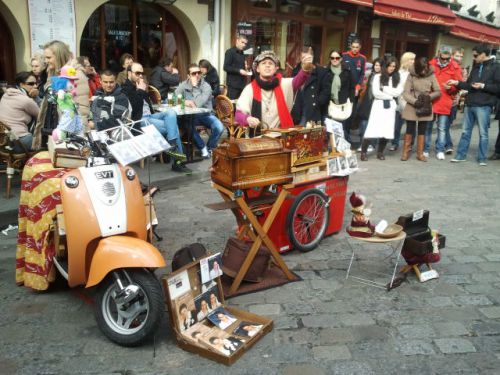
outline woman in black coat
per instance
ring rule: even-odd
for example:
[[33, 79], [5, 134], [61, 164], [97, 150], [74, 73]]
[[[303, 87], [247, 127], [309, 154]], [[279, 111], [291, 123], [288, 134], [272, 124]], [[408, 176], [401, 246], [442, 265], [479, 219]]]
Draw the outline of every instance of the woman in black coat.
[[212, 89], [212, 93], [214, 98], [220, 94], [220, 81], [217, 70], [213, 67], [209, 61], [205, 59], [199, 60], [199, 66], [202, 73], [206, 82], [210, 85]]
[[[336, 104], [345, 104], [349, 100], [353, 104], [355, 95], [356, 78], [348, 65], [342, 62], [342, 53], [338, 50], [334, 49], [329, 53], [330, 63], [327, 67], [332, 76], [331, 82], [330, 99]], [[343, 121], [344, 138], [349, 142], [351, 142], [350, 135], [350, 130], [348, 127], [348, 120]]]
[[300, 90], [298, 89], [291, 114], [295, 124], [299, 124], [303, 126], [309, 121], [318, 122], [323, 122], [327, 114], [327, 111], [330, 98], [332, 76], [331, 72], [327, 69], [318, 65], [317, 64]]

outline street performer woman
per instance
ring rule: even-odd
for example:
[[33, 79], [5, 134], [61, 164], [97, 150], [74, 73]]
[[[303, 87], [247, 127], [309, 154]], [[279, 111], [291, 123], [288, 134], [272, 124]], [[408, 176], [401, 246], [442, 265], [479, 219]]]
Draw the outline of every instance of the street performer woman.
[[292, 107], [295, 92], [301, 87], [308, 77], [314, 67], [312, 63], [312, 56], [308, 55], [303, 57], [301, 63], [302, 68], [298, 74], [293, 78], [283, 78], [281, 74], [277, 73], [279, 62], [278, 58], [273, 51], [265, 51], [256, 57], [253, 64], [253, 68], [255, 75], [255, 79], [244, 88], [237, 102], [237, 108], [235, 118], [240, 125], [263, 129], [282, 128], [289, 128], [294, 126], [292, 117], [290, 113]]

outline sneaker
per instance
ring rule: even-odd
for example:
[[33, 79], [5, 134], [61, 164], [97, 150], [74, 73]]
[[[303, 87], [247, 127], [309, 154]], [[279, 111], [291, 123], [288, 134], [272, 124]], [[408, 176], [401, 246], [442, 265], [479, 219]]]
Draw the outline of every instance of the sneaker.
[[454, 158], [450, 160], [451, 162], [456, 163], [460, 162], [464, 162], [467, 160], [463, 159], [460, 159]]
[[388, 150], [391, 151], [396, 151], [398, 149], [397, 145], [391, 144], [391, 145]]
[[374, 151], [376, 149], [371, 145], [369, 145], [367, 149], [368, 154], [369, 153]]
[[423, 152], [423, 156], [426, 158], [429, 158], [429, 152]]
[[445, 154], [442, 152], [438, 152], [436, 156], [438, 160], [445, 160]]
[[362, 147], [361, 146], [355, 151], [360, 152], [362, 151]]
[[448, 154], [448, 155], [453, 153], [454, 151], [455, 150], [451, 147], [450, 147], [446, 149], [445, 153]]
[[208, 159], [210, 156], [209, 152], [206, 146], [205, 147], [204, 146], [202, 150], [201, 148], [201, 155], [204, 159]]
[[166, 151], [165, 152], [166, 155], [172, 157], [173, 159], [185, 161], [187, 159], [186, 155], [182, 153], [177, 151], [177, 147], [175, 146]]
[[487, 163], [485, 161], [481, 161], [480, 163], [479, 161], [479, 166], [487, 166]]
[[172, 164], [172, 171], [177, 172], [183, 173], [187, 175], [191, 175], [192, 174], [192, 170], [185, 166], [185, 165], [182, 161], [178, 160], [174, 160]]

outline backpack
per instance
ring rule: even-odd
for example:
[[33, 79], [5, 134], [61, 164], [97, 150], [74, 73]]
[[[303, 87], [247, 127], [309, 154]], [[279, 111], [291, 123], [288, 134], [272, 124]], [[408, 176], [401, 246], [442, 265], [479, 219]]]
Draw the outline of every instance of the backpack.
[[172, 271], [175, 271], [183, 267], [188, 264], [193, 262], [207, 255], [207, 251], [205, 247], [200, 243], [193, 243], [182, 248], [175, 252], [172, 261]]

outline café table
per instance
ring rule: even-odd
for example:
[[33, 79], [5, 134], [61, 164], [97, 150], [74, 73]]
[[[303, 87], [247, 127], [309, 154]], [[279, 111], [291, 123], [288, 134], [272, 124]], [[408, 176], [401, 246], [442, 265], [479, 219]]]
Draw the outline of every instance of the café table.
[[165, 104], [158, 105], [153, 105], [154, 110], [158, 112], [164, 112], [169, 110], [173, 110], [176, 114], [181, 126], [183, 127], [186, 133], [186, 149], [187, 163], [191, 163], [193, 162], [203, 160], [201, 159], [194, 159], [194, 150], [193, 135], [195, 130], [193, 124], [194, 116], [199, 114], [203, 114], [212, 113], [212, 109], [202, 108], [193, 108], [189, 107], [181, 108], [181, 105], [172, 106]]

